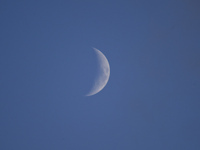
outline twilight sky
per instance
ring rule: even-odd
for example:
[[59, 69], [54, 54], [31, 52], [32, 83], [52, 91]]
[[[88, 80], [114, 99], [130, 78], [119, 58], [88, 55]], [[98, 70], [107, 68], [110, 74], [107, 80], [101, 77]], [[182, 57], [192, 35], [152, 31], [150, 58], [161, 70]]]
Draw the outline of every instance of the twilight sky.
[[[0, 0], [0, 7], [0, 134], [0, 149], [5, 150], [173, 150], [200, 150], [200, 144], [200, 39], [200, 2], [196, 0], [167, 0], [163, 1], [157, 0], [77, 0], [23, 0], [15, 1]], [[110, 64], [110, 78], [105, 88], [99, 93], [93, 96], [85, 97], [92, 86], [97, 72], [98, 65], [96, 55], [92, 47], [96, 48], [105, 54]]]

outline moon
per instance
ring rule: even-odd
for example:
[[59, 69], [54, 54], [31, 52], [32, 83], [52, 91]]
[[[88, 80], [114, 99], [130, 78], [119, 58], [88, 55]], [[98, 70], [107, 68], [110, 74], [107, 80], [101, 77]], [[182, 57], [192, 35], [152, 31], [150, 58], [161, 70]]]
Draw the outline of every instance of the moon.
[[93, 85], [91, 89], [86, 96], [91, 96], [96, 94], [102, 90], [106, 85], [109, 79], [110, 75], [110, 66], [108, 61], [104, 54], [99, 50], [95, 48], [93, 48], [96, 53], [98, 60], [99, 67], [97, 76], [96, 77]]

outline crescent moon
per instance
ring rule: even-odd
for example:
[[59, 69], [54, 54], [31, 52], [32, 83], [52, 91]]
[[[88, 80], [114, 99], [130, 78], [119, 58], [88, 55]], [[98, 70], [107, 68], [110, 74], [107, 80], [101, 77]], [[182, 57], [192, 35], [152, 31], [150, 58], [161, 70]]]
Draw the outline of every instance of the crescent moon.
[[102, 90], [106, 85], [109, 79], [110, 75], [110, 66], [108, 61], [104, 54], [99, 50], [95, 48], [93, 48], [97, 55], [98, 59], [99, 67], [98, 74], [95, 80], [94, 84], [91, 89], [89, 93], [85, 96], [91, 96], [96, 94]]

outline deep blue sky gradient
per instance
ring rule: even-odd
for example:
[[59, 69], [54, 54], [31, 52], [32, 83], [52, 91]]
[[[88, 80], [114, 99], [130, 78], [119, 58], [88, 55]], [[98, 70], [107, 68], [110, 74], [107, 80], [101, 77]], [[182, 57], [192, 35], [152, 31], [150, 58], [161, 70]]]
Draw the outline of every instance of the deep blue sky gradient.
[[[0, 141], [0, 149], [5, 150], [137, 150], [200, 150], [200, 144], [200, 38], [200, 4], [198, 0], [168, 0], [164, 1], [156, 0], [105, 0], [98, 1], [72, 0], [42, 0], [14, 1], [0, 0], [0, 7]], [[97, 70], [97, 60], [92, 47], [99, 49], [104, 53], [110, 63], [111, 71], [110, 79], [106, 87], [99, 93], [90, 97], [84, 97], [92, 86]]]

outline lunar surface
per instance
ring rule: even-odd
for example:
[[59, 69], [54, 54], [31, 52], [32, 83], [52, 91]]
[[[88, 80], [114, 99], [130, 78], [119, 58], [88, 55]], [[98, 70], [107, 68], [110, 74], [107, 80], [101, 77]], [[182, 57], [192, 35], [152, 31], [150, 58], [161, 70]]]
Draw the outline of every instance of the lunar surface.
[[98, 74], [91, 89], [86, 96], [91, 96], [96, 94], [102, 90], [106, 85], [109, 79], [110, 75], [110, 68], [109, 63], [107, 59], [103, 53], [99, 50], [95, 48], [93, 48], [95, 51], [97, 55], [98, 59], [99, 67]]

